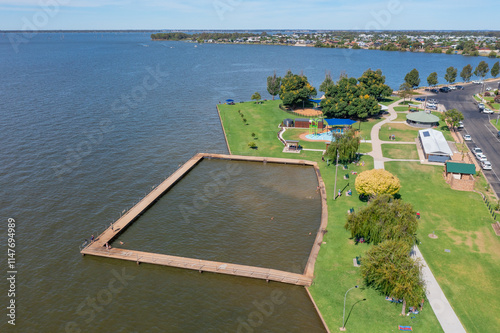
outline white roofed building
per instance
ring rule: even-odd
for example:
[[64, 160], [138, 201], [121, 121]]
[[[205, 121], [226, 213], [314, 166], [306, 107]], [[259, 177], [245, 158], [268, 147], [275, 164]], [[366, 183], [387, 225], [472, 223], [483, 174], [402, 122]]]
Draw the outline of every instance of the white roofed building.
[[442, 133], [442, 132], [432, 129], [424, 129], [419, 131], [419, 139], [422, 146], [425, 157], [430, 162], [439, 162], [443, 163], [448, 160], [452, 158], [453, 153]]

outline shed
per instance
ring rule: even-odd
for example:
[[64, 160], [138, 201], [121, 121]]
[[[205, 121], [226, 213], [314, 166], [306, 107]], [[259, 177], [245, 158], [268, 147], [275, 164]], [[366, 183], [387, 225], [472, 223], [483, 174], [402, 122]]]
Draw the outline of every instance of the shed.
[[292, 119], [288, 118], [287, 118], [283, 120], [283, 126], [286, 127], [294, 127], [294, 121]]
[[431, 114], [424, 111], [420, 111], [420, 112], [411, 113], [406, 116], [407, 122], [410, 125], [415, 127], [428, 128], [436, 126], [440, 125], [439, 124], [439, 118], [436, 116]]
[[445, 164], [445, 168], [444, 175], [446, 182], [450, 185], [452, 189], [466, 191], [474, 191], [474, 186], [475, 180], [474, 176], [476, 173], [476, 166], [473, 164], [448, 161]]
[[[309, 128], [314, 120], [315, 119], [301, 118], [296, 118], [294, 122], [294, 127], [299, 128]], [[322, 119], [319, 121], [318, 122], [318, 129], [320, 129], [324, 128], [324, 123]]]
[[423, 149], [424, 154], [425, 158], [429, 160], [429, 162], [439, 162], [443, 163], [451, 159], [453, 153], [448, 144], [443, 134], [439, 131], [432, 129], [425, 129], [419, 131], [419, 140]]

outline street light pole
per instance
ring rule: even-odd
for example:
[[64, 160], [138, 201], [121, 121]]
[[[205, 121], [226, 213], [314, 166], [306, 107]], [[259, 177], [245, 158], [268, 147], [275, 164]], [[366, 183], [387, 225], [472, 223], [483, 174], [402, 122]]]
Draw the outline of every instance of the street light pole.
[[336, 165], [335, 175], [334, 192], [334, 200], [336, 200], [337, 196], [336, 192], [337, 180], [338, 164], [339, 155], [338, 148], [337, 148]]
[[343, 325], [340, 329], [341, 331], [345, 331], [346, 330], [345, 327], [345, 311], [346, 299], [347, 293], [351, 290], [355, 288], [358, 288], [358, 285], [357, 285], [353, 287], [352, 287], [349, 289], [347, 291], [344, 298], [344, 302], [343, 317]]

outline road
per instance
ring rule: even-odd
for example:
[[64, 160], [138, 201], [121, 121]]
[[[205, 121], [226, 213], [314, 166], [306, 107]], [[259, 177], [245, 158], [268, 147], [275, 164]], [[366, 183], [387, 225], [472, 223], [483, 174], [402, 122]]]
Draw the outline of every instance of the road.
[[[464, 85], [464, 90], [457, 90], [446, 93], [440, 93], [433, 96], [447, 109], [455, 108], [463, 113], [464, 117], [464, 129], [461, 130], [462, 134], [471, 134], [472, 141], [467, 142], [468, 148], [480, 147], [492, 165], [492, 171], [482, 170], [496, 193], [500, 197], [500, 140], [497, 136], [497, 130], [489, 122], [490, 118], [497, 119], [499, 114], [488, 114], [480, 113], [475, 100], [472, 96], [480, 91], [483, 85], [471, 84]], [[490, 86], [495, 89], [498, 87], [498, 80], [486, 82], [486, 87]]]

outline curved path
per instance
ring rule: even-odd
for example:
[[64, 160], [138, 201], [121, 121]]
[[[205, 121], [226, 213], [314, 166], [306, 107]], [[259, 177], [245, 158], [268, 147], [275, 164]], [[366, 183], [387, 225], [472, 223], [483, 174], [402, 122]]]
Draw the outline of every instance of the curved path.
[[[465, 333], [466, 331], [454, 311], [431, 271], [417, 246], [415, 246], [412, 252], [415, 257], [420, 259], [423, 266], [422, 271], [422, 277], [426, 286], [426, 295], [433, 310], [445, 333]], [[408, 160], [384, 158], [382, 151], [382, 144], [416, 144], [416, 142], [405, 142], [383, 141], [379, 139], [379, 131], [384, 124], [389, 123], [397, 118], [397, 114], [394, 108], [398, 103], [398, 101], [388, 106], [389, 117], [373, 126], [371, 133], [372, 152], [366, 154], [374, 157], [374, 169], [384, 169], [384, 161], [421, 161], [419, 160]]]

